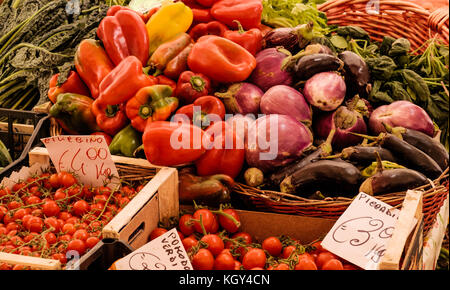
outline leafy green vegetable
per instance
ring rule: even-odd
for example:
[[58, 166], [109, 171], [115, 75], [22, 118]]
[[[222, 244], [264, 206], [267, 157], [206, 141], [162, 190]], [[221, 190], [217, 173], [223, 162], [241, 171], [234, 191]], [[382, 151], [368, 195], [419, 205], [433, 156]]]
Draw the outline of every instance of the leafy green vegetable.
[[297, 0], [262, 0], [263, 7], [262, 18], [261, 17], [262, 23], [272, 27], [294, 27], [303, 24], [312, 23], [315, 36], [322, 36], [328, 34], [329, 30], [326, 14], [317, 9], [317, 5], [326, 1], [320, 0], [299, 1]]
[[119, 0], [112, 1], [108, 0], [84, 0], [74, 1], [75, 6], [70, 6], [66, 0], [5, 0], [0, 6], [0, 108], [29, 109], [48, 100], [47, 94], [49, 85], [49, 81], [53, 74], [60, 73], [61, 79], [65, 78], [73, 67], [73, 59], [77, 46], [82, 39], [95, 37], [97, 27], [110, 5], [125, 3]]

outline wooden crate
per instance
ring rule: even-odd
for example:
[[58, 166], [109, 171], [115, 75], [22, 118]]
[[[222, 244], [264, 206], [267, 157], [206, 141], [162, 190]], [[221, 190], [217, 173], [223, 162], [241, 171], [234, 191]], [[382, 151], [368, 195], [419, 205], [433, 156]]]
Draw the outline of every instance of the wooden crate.
[[[124, 165], [137, 166], [145, 168], [155, 168], [156, 174], [144, 187], [103, 229], [102, 233], [104, 238], [112, 238], [119, 239], [127, 243], [133, 248], [138, 248], [148, 242], [149, 235], [154, 228], [157, 227], [159, 222], [166, 222], [171, 219], [178, 217], [179, 213], [178, 188], [178, 173], [176, 169], [151, 165], [147, 160], [112, 155], [112, 158], [116, 165]], [[18, 172], [14, 172], [5, 182], [10, 182], [16, 180], [25, 173], [36, 172], [36, 170], [47, 168], [51, 165], [50, 157], [46, 148], [37, 147], [29, 152], [29, 167], [24, 167]], [[0, 252], [0, 262], [5, 262], [13, 264], [21, 264], [39, 269], [61, 269], [61, 263], [55, 260], [21, 256], [22, 255], [10, 254]]]

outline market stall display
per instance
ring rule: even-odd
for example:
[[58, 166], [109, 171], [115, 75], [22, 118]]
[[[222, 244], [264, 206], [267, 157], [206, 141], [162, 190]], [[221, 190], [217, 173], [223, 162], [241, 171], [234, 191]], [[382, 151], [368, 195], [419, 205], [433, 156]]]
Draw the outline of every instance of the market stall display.
[[[0, 40], [0, 106], [13, 109], [29, 109], [39, 104], [51, 121], [48, 136], [57, 138], [64, 135], [104, 136], [113, 158], [126, 158], [155, 167], [174, 167], [177, 173], [177, 190], [180, 203], [212, 206], [227, 203], [254, 210], [337, 220], [361, 191], [391, 206], [400, 207], [405, 201], [406, 192], [413, 189], [422, 192], [423, 237], [429, 233], [448, 197], [449, 119], [448, 14], [441, 9], [431, 11], [407, 1], [378, 1], [374, 7], [360, 1], [230, 0], [211, 1], [197, 0], [139, 2], [81, 1], [79, 8], [66, 6], [64, 1], [31, 0], [23, 2], [6, 1], [0, 5], [0, 15], [24, 15], [6, 22], [0, 29], [5, 32]], [[49, 12], [61, 14], [60, 20], [48, 24], [44, 30], [25, 33], [29, 26], [45, 20]], [[123, 238], [115, 232], [123, 220], [102, 237]], [[6, 150], [0, 148], [2, 164], [11, 163]], [[27, 15], [30, 6], [38, 8], [34, 14]], [[7, 176], [21, 165], [13, 164]], [[27, 156], [33, 142], [21, 155]], [[140, 227], [135, 220], [131, 227]], [[11, 222], [2, 220], [5, 227]]]

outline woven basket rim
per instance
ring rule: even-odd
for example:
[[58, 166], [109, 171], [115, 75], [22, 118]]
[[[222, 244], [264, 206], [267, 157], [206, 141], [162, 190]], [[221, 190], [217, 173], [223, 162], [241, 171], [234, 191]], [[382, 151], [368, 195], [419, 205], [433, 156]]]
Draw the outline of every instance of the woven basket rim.
[[[323, 200], [318, 200], [310, 199], [291, 194], [284, 193], [272, 190], [264, 190], [255, 188], [238, 182], [234, 186], [233, 191], [239, 194], [248, 196], [249, 197], [274, 202], [280, 205], [305, 206], [321, 206], [325, 207], [330, 206], [343, 206], [348, 205], [352, 202], [353, 198], [344, 197], [340, 196], [331, 198], [331, 197], [326, 198]], [[414, 190], [421, 190], [424, 192], [424, 196], [432, 195], [441, 191], [448, 191], [446, 187], [441, 182], [444, 180], [448, 180], [449, 176], [449, 167], [441, 175], [441, 176], [434, 180], [430, 180], [430, 183], [413, 189]], [[379, 195], [376, 197], [382, 201], [396, 202], [395, 201], [400, 202], [404, 200], [405, 192], [394, 192], [391, 193]]]

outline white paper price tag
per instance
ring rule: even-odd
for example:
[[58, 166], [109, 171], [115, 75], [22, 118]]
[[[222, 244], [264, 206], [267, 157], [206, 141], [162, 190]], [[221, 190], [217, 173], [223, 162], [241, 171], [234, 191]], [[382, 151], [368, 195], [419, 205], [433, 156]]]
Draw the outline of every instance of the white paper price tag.
[[57, 172], [66, 171], [74, 173], [79, 181], [86, 185], [95, 186], [101, 186], [106, 185], [114, 188], [120, 184], [118, 171], [113, 161], [107, 144], [104, 136], [98, 135], [89, 135], [85, 136], [81, 135], [74, 136], [66, 135], [62, 136], [43, 138], [41, 140], [47, 149], [51, 160], [55, 167]]
[[177, 232], [176, 228], [175, 228], [153, 240], [140, 248], [114, 263], [116, 269], [119, 270], [191, 270], [193, 269], [189, 259], [188, 255], [183, 246], [180, 238]]
[[399, 210], [371, 196], [364, 193], [359, 193], [347, 209], [336, 222], [321, 244], [325, 249], [358, 266], [367, 270], [375, 270], [386, 250], [386, 245], [392, 234], [399, 215]]

